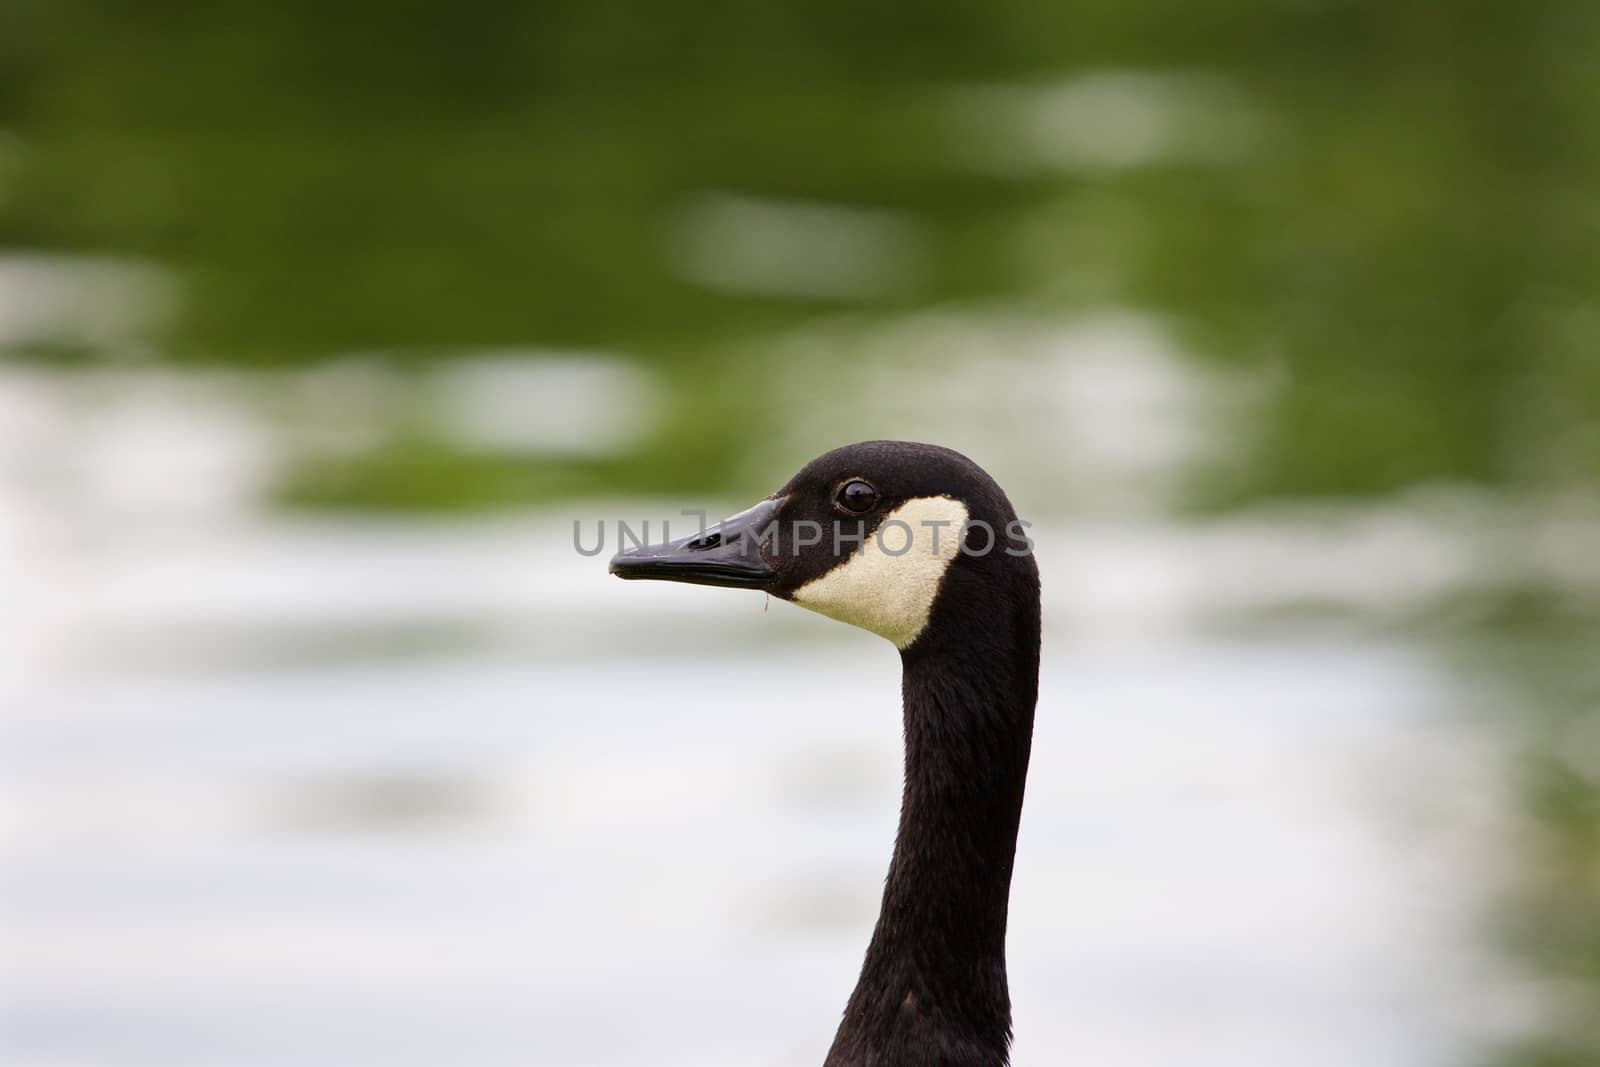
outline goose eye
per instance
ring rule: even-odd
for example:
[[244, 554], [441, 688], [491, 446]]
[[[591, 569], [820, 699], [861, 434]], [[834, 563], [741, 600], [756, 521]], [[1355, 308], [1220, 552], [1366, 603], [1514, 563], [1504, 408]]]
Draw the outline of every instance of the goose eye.
[[877, 491], [864, 480], [854, 479], [844, 484], [839, 490], [836, 496], [836, 501], [841, 508], [852, 513], [861, 514], [871, 510], [877, 502]]

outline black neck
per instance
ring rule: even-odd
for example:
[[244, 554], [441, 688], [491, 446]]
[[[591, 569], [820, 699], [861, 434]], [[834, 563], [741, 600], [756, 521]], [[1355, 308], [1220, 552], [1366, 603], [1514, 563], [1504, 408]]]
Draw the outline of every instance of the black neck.
[[1010, 1006], [1005, 963], [1005, 938], [1009, 890], [1030, 749], [1037, 684], [1039, 637], [1036, 597], [1004, 618], [984, 620], [984, 634], [946, 641], [929, 634], [903, 653], [905, 780], [897, 838], [877, 925], [855, 988], [826, 1066], [849, 1067], [858, 1063], [1005, 1064], [1010, 1037]]

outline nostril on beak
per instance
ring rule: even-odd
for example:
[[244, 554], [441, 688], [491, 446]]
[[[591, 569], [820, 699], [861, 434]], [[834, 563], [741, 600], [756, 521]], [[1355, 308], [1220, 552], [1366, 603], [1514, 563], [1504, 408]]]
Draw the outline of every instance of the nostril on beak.
[[722, 541], [722, 535], [720, 531], [712, 531], [688, 543], [687, 548], [694, 550], [708, 550], [719, 546]]

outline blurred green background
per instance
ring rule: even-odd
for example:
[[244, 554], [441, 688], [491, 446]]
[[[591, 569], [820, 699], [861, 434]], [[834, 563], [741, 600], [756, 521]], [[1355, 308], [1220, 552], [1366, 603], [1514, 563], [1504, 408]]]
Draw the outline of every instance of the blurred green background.
[[[1284, 615], [1421, 640], [1483, 699], [1462, 713], [1494, 723], [1510, 788], [1503, 900], [1484, 935], [1552, 994], [1527, 1038], [1486, 1053], [1495, 1062], [1560, 1067], [1600, 1063], [1600, 604], [1594, 596], [1592, 522], [1564, 541], [1549, 533], [1575, 512], [1593, 519], [1600, 457], [1600, 10], [1588, 0], [1412, 5], [1363, 0], [938, 4], [475, 4], [9, 1], [0, 7], [0, 251], [15, 283], [0, 314], [0, 352], [13, 367], [54, 379], [152, 371], [215, 384], [268, 428], [275, 446], [259, 494], [269, 507], [424, 516], [643, 495], [738, 498], [765, 491], [822, 446], [912, 427], [934, 437], [947, 417], [1014, 459], [1035, 510], [1067, 514], [1128, 506], [1188, 521], [1312, 501], [1358, 513], [1435, 492], [1467, 493], [1495, 548], [1464, 579], [1384, 618], [1303, 602]], [[1075, 323], [1132, 321], [1157, 331], [1204, 390], [1205, 447], [1184, 446], [1157, 489], [1127, 497], [1075, 478], [1071, 427], [1058, 422], [1039, 338]], [[1161, 437], [1170, 427], [1129, 420], [1128, 438]], [[945, 377], [958, 395], [927, 399]]]
[[[466, 5], [108, 4], [12, 1], [0, 15], [1, 240], [14, 249], [129, 256], [172, 273], [182, 294], [154, 340], [156, 358], [259, 368], [314, 364], [360, 350], [410, 368], [474, 350], [528, 346], [611, 350], [656, 371], [668, 411], [648, 438], [603, 461], [486, 454], [398, 411], [370, 447], [285, 474], [284, 493], [309, 503], [424, 507], [495, 503], [594, 488], [682, 489], [734, 477], [733, 446], [767, 419], [759, 341], [821, 316], [849, 314], [867, 322], [934, 305], [1054, 314], [1118, 303], [1159, 312], [1198, 358], [1278, 370], [1249, 448], [1199, 494], [1213, 504], [1269, 493], [1373, 494], [1443, 478], [1506, 487], [1574, 485], [1600, 477], [1596, 173], [1600, 173], [1600, 23], [1590, 3], [1412, 5], [1278, 2], [935, 5], [909, 16], [897, 6], [821, 2], [780, 8], [694, 3], [666, 15], [617, 4]], [[94, 361], [125, 355], [102, 337], [8, 337], [15, 356]], [[776, 247], [717, 246], [747, 201]], [[864, 212], [822, 220], [820, 236], [794, 204]], [[833, 276], [832, 252], [859, 264]]]

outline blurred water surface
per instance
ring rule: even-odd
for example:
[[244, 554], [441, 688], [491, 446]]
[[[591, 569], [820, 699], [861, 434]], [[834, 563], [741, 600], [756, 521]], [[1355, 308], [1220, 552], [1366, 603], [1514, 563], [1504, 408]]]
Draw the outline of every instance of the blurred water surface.
[[826, 447], [873, 436], [936, 440], [979, 459], [1036, 525], [1047, 600], [1042, 706], [1011, 921], [1019, 1063], [1593, 1066], [1600, 1058], [1600, 282], [1600, 23], [1589, 0], [1505, 3], [949, 4], [679, 5], [670, 19], [612, 4], [342, 5], [16, 0], [0, 13], [0, 1058], [15, 1064], [815, 1064], [864, 948], [892, 836], [898, 777], [895, 657], [880, 642], [755, 596], [621, 585], [572, 548], [572, 528], [743, 507]]

